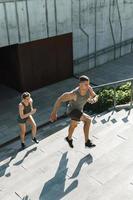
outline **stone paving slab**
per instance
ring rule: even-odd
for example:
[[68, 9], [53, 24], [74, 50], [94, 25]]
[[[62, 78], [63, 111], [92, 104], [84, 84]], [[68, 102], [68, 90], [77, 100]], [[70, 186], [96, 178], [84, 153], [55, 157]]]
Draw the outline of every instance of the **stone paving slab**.
[[88, 173], [97, 180], [101, 182], [103, 184], [110, 180], [113, 177], [122, 171], [126, 166], [132, 162], [133, 162], [133, 159], [130, 153], [128, 152], [132, 152], [133, 149], [132, 144], [132, 140], [131, 140], [127, 142], [125, 140], [125, 142], [121, 144], [116, 147], [101, 159], [100, 157], [95, 163], [90, 166], [92, 167], [88, 167]]
[[124, 171], [122, 171], [115, 176], [110, 180], [104, 184], [103, 184], [101, 188], [96, 191], [98, 192], [94, 194], [94, 199], [105, 200], [121, 199], [123, 200], [125, 199], [130, 200], [132, 199], [133, 191], [132, 178], [133, 170], [132, 165], [133, 163], [130, 163], [130, 165], [126, 165], [128, 166], [122, 170]]

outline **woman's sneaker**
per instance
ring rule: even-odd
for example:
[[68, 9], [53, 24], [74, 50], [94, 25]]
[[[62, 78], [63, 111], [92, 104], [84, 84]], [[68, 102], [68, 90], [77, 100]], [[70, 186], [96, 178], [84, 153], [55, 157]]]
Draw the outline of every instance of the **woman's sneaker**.
[[26, 147], [25, 143], [21, 143], [22, 150], [23, 149], [27, 148]]
[[32, 142], [35, 142], [37, 145], [39, 142], [36, 138], [37, 137], [34, 137], [33, 139], [32, 137]]
[[73, 145], [73, 140], [71, 139], [70, 141], [68, 137], [65, 138], [65, 139], [68, 143], [71, 148], [75, 147]]
[[90, 148], [94, 148], [96, 145], [91, 142], [93, 141], [89, 140], [85, 143], [85, 147]]

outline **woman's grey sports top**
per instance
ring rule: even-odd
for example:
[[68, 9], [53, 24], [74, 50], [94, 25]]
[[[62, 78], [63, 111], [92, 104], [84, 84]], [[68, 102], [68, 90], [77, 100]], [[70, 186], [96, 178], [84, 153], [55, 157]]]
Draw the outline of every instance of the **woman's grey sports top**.
[[[31, 106], [30, 102], [27, 107], [23, 102], [21, 102], [24, 107], [23, 113], [26, 114], [30, 113], [32, 109]], [[20, 113], [17, 118], [18, 123], [26, 123], [26, 122], [28, 118], [28, 117], [23, 119], [20, 117]]]
[[24, 108], [23, 113], [26, 114], [30, 113], [31, 111], [31, 104], [30, 103], [26, 106], [22, 101], [21, 103], [23, 104]]

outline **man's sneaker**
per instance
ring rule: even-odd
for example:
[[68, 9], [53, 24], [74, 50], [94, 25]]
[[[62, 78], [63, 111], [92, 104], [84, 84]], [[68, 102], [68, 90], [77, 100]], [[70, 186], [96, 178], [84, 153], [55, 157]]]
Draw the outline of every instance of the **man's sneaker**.
[[71, 139], [70, 141], [68, 137], [65, 138], [65, 139], [68, 143], [71, 148], [75, 147], [73, 145], [73, 140]]
[[33, 139], [32, 137], [32, 142], [35, 142], [37, 145], [39, 142], [36, 138], [37, 137], [34, 137]]
[[21, 143], [22, 150], [23, 149], [27, 148], [26, 147], [25, 143]]
[[90, 148], [92, 148], [96, 146], [97, 145], [93, 144], [91, 140], [89, 140], [85, 143], [85, 147]]

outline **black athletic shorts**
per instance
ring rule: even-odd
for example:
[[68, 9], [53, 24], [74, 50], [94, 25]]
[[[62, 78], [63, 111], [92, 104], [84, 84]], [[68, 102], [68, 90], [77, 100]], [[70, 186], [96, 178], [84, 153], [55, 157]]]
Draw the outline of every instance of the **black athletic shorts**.
[[68, 112], [68, 116], [72, 119], [70, 120], [80, 121], [80, 119], [83, 113], [82, 111], [76, 109], [72, 110], [69, 114]]

